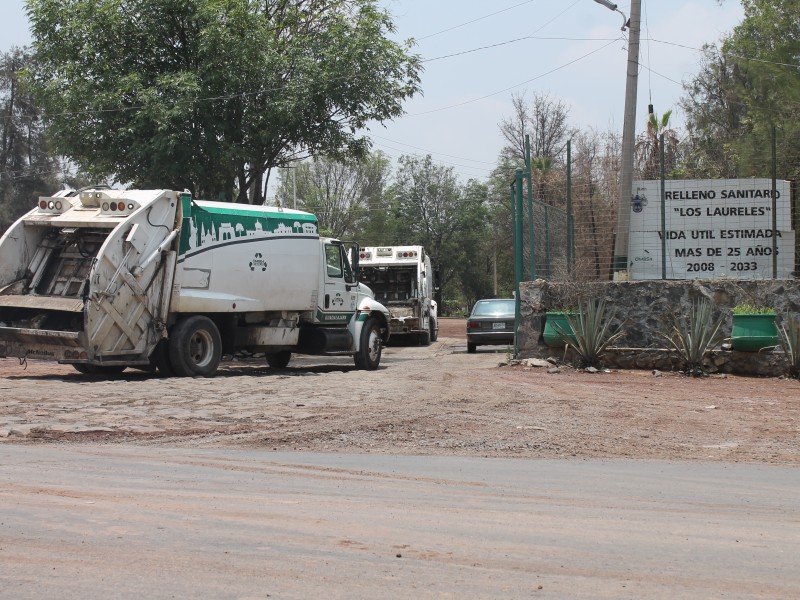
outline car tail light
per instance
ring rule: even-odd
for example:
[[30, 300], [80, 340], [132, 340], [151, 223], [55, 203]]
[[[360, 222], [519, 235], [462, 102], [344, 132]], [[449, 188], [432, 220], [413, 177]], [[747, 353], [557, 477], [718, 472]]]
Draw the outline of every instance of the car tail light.
[[480, 329], [481, 327], [481, 323], [476, 321], [468, 321], [467, 326], [468, 329]]

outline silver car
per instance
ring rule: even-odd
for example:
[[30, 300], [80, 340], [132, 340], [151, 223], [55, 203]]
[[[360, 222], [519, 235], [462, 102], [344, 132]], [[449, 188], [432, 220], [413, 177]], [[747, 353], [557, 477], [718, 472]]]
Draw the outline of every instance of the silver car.
[[515, 311], [515, 299], [484, 299], [476, 302], [467, 321], [467, 349], [469, 353], [475, 353], [477, 345], [511, 345], [514, 341]]

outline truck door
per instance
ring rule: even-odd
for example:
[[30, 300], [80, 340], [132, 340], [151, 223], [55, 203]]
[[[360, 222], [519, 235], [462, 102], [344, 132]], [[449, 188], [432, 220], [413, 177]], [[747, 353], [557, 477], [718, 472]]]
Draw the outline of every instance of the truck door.
[[346, 324], [354, 313], [356, 308], [357, 298], [354, 274], [347, 258], [344, 245], [337, 242], [325, 243], [325, 269], [324, 280], [325, 284], [321, 306], [321, 322], [336, 324]]

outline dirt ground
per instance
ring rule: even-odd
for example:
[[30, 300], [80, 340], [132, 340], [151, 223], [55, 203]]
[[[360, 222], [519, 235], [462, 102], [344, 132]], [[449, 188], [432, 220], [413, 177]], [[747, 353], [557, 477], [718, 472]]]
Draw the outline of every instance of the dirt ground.
[[507, 365], [505, 348], [479, 347], [477, 354], [466, 354], [463, 320], [442, 319], [439, 340], [428, 347], [408, 345], [386, 347], [380, 369], [374, 372], [355, 371], [350, 358], [295, 357], [286, 370], [269, 369], [262, 359], [225, 362], [215, 379], [168, 379], [130, 370], [113, 379], [87, 377], [64, 365], [35, 361], [22, 365], [15, 359], [0, 359], [0, 444], [93, 442], [200, 447], [259, 447], [268, 449], [543, 458], [589, 457], [727, 461], [800, 465], [800, 381], [716, 376], [699, 379], [668, 372], [619, 371], [590, 374], [564, 366], [555, 374], [545, 368]]

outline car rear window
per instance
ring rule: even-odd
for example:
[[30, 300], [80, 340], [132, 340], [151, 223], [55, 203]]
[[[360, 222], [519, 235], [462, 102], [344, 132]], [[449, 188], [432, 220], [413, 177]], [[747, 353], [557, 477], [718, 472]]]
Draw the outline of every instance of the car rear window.
[[515, 312], [515, 305], [513, 299], [500, 299], [496, 300], [478, 301], [473, 308], [473, 316], [513, 315]]

